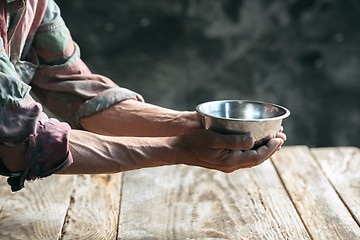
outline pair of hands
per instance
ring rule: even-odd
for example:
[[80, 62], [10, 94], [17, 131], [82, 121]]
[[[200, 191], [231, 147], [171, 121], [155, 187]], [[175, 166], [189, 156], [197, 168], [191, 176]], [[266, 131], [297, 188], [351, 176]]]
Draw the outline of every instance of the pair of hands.
[[184, 155], [180, 159], [180, 163], [214, 169], [227, 173], [229, 173], [239, 169], [252, 167], [260, 164], [272, 156], [275, 152], [279, 150], [286, 139], [286, 136], [283, 132], [282, 126], [275, 138], [271, 139], [264, 145], [255, 150], [251, 150], [255, 143], [253, 139], [244, 135], [226, 135], [214, 132], [210, 130], [194, 130], [182, 136], [181, 143]]
[[[168, 118], [172, 119], [172, 113], [176, 121], [161, 121], [157, 124], [153, 123], [163, 115], [165, 110], [161, 109], [157, 110], [153, 108], [150, 115], [156, 117], [148, 119], [149, 125], [167, 126], [159, 129], [156, 133], [163, 136], [169, 134], [168, 138], [152, 138], [157, 142], [150, 144], [149, 151], [145, 158], [156, 160], [158, 162], [149, 165], [156, 166], [171, 164], [184, 164], [203, 167], [217, 170], [228, 173], [239, 169], [252, 167], [260, 164], [270, 157], [279, 149], [286, 139], [286, 135], [280, 130], [276, 137], [267, 142], [267, 144], [255, 150], [251, 150], [254, 144], [253, 140], [244, 135], [226, 135], [203, 129], [201, 116], [194, 112], [184, 114], [177, 112], [176, 113], [168, 112]], [[5, 165], [10, 171], [15, 172], [23, 170], [26, 165], [25, 160], [26, 144], [20, 144], [14, 147], [0, 146], [0, 157]], [[135, 169], [145, 167], [144, 163], [140, 160], [136, 166], [130, 166], [124, 168], [126, 169]], [[163, 146], [170, 146], [170, 152], [161, 154]], [[81, 163], [78, 168], [71, 172], [78, 173], [83, 173], [82, 167]], [[110, 126], [109, 131], [113, 130], [112, 126], [107, 124], [99, 124], [93, 126]], [[87, 167], [89, 159], [85, 157], [84, 163]], [[95, 139], [95, 145], [101, 144], [101, 141]], [[171, 141], [170, 145], [166, 143], [167, 139]], [[148, 134], [145, 129], [141, 134]], [[90, 137], [95, 138], [96, 136], [90, 134]], [[109, 172], [105, 167], [104, 173]], [[105, 119], [100, 115], [100, 120]], [[140, 118], [142, 123], [145, 118]], [[140, 148], [144, 148], [140, 142]], [[95, 146], [88, 146], [89, 149]], [[160, 148], [154, 147], [156, 144]], [[115, 135], [121, 135], [120, 132]], [[84, 150], [85, 153], [90, 150]], [[154, 134], [152, 129], [151, 134]], [[117, 144], [114, 144], [115, 149]], [[179, 128], [181, 133], [179, 135]], [[152, 128], [146, 128], [151, 130]]]
[[[82, 119], [81, 123], [84, 128], [90, 131], [104, 135], [123, 136], [146, 137], [156, 137], [157, 141], [148, 153], [148, 157], [157, 161], [153, 166], [158, 166], [172, 164], [183, 164], [208, 168], [226, 172], [231, 172], [241, 168], [246, 168], [259, 165], [274, 154], [279, 149], [286, 139], [286, 136], [281, 128], [276, 137], [272, 139], [265, 145], [255, 150], [251, 150], [255, 142], [243, 135], [225, 135], [209, 130], [204, 129], [201, 115], [195, 112], [186, 112], [176, 111], [145, 103], [133, 100], [126, 100], [92, 116]], [[159, 141], [161, 145], [170, 147], [171, 152], [164, 152], [160, 157], [156, 154]], [[140, 160], [135, 168], [142, 168], [143, 163]], [[157, 137], [169, 137], [163, 139]], [[157, 157], [149, 157], [153, 155]]]

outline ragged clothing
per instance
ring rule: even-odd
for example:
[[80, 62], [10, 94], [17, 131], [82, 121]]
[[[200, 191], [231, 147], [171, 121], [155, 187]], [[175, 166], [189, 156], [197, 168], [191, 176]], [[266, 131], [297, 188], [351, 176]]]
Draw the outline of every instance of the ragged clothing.
[[[27, 143], [27, 152], [26, 156], [27, 166], [25, 170], [15, 173], [8, 170], [0, 159], [0, 175], [9, 176], [8, 182], [14, 192], [24, 187], [24, 181], [48, 176], [69, 166], [73, 162], [69, 146], [69, 135], [71, 128], [80, 128], [79, 119], [105, 109], [126, 99], [143, 99], [140, 95], [127, 89], [119, 87], [113, 81], [106, 77], [92, 73], [80, 58], [80, 49], [73, 41], [69, 31], [60, 15], [60, 9], [53, 0], [0, 0], [0, 121], [0, 145], [13, 146], [22, 143]], [[41, 106], [44, 106], [62, 121], [47, 117]], [[34, 94], [40, 102], [34, 100], [30, 93]]]

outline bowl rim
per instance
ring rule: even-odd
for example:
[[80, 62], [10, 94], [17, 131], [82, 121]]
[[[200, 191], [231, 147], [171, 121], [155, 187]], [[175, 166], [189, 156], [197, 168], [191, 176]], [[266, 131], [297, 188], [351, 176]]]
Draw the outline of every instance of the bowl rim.
[[[261, 101], [249, 100], [216, 100], [214, 101], [210, 101], [199, 104], [196, 107], [196, 112], [197, 112], [202, 115], [208, 117], [230, 121], [249, 122], [258, 122], [271, 121], [278, 120], [286, 118], [290, 115], [290, 111], [286, 108], [277, 104], [270, 103]], [[220, 117], [208, 114], [201, 111], [200, 108], [203, 105], [213, 103], [221, 103], [223, 102], [231, 102], [250, 103], [263, 104], [268, 105], [279, 108], [285, 111], [285, 113], [279, 116], [270, 118], [256, 119], [244, 119], [230, 118]]]

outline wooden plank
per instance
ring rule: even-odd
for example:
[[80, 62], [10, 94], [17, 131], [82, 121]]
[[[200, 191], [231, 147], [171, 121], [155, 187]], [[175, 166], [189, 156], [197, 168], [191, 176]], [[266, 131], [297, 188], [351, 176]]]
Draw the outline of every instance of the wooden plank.
[[360, 149], [353, 147], [340, 147], [336, 148], [323, 148], [311, 149], [312, 152], [322, 168], [326, 175], [333, 185], [343, 201], [358, 223], [360, 225]]
[[89, 239], [93, 240], [102, 239], [116, 239], [118, 223], [121, 185], [121, 174], [113, 174], [111, 175], [80, 175], [77, 180], [74, 189], [71, 206], [69, 207], [67, 219], [63, 232], [62, 240], [73, 239]]
[[274, 156], [272, 158], [275, 165], [301, 217], [313, 239], [360, 239], [360, 231], [359, 227], [339, 197], [319, 166], [308, 148], [304, 146], [296, 146], [294, 147], [285, 147]]
[[70, 201], [70, 196], [72, 192], [73, 188], [74, 177], [70, 176], [57, 176], [56, 175], [29, 183], [27, 183], [25, 188], [20, 191], [15, 193], [11, 193], [10, 188], [7, 184], [5, 176], [0, 178], [0, 239], [56, 239], [60, 238], [62, 228]]
[[119, 239], [194, 239], [198, 238], [235, 239], [310, 239], [272, 164], [269, 160], [260, 166], [250, 169], [240, 170], [231, 174], [226, 174], [201, 168], [182, 166], [171, 166], [139, 170], [125, 173], [119, 227]]

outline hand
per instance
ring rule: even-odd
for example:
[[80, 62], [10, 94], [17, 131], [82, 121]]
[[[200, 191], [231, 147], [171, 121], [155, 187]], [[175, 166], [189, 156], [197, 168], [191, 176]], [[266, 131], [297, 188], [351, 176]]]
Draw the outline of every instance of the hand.
[[255, 150], [250, 150], [254, 144], [254, 140], [248, 136], [242, 135], [226, 135], [207, 130], [196, 130], [182, 136], [182, 140], [180, 142], [180, 147], [183, 153], [180, 157], [178, 163], [214, 169], [227, 173], [232, 172], [241, 168], [249, 168], [260, 164], [270, 157], [279, 149], [286, 139], [286, 135], [282, 133], [282, 127], [276, 137], [270, 140], [263, 146]]

